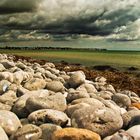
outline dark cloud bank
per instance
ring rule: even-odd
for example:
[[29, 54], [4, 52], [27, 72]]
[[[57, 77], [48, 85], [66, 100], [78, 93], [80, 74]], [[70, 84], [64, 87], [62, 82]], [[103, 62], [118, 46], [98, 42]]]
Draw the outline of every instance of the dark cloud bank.
[[101, 38], [101, 37], [109, 39], [120, 40], [135, 40], [140, 39], [140, 0], [0, 0], [0, 40], [23, 40], [44, 39], [49, 39], [57, 34], [64, 36], [64, 34], [68, 36], [73, 37], [74, 34], [79, 35], [79, 37], [83, 37], [83, 35], [91, 35], [94, 39], [94, 36]]

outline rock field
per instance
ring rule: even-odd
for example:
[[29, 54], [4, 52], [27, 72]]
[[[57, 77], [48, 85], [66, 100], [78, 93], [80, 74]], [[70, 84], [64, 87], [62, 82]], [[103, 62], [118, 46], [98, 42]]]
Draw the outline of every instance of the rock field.
[[26, 60], [22, 60], [14, 61], [14, 56], [4, 54], [0, 54], [0, 140], [102, 140], [140, 140], [140, 99], [137, 93], [127, 90], [116, 90], [113, 85], [107, 83], [107, 79], [101, 76], [99, 76], [92, 80], [87, 80], [85, 73], [82, 71], [67, 72], [58, 70], [54, 64], [47, 62], [42, 65], [38, 63], [32, 63]]

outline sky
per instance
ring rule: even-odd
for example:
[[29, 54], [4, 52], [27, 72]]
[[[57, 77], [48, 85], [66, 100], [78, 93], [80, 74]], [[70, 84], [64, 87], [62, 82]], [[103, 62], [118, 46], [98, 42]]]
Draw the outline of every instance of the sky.
[[140, 0], [0, 0], [0, 41], [15, 41], [38, 40], [67, 40], [67, 41], [71, 40], [75, 40], [81, 38], [87, 38], [91, 40], [102, 40], [102, 39], [114, 41], [131, 41], [140, 40]]

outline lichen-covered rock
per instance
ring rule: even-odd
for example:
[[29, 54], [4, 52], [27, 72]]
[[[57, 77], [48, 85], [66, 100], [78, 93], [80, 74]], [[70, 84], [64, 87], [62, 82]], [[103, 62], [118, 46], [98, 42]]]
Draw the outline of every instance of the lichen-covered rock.
[[39, 125], [45, 123], [51, 123], [61, 126], [66, 126], [67, 122], [68, 124], [68, 119], [67, 115], [63, 112], [55, 110], [49, 109], [44, 109], [36, 111], [35, 111], [28, 116], [29, 123], [30, 122], [34, 124]]
[[0, 72], [4, 71], [5, 69], [5, 68], [0, 62]]
[[65, 96], [60, 93], [52, 93], [54, 94], [50, 94], [42, 96], [38, 97], [40, 96], [32, 96], [29, 98], [28, 99], [26, 102], [26, 108], [30, 111], [28, 112], [32, 112], [40, 109], [53, 109], [61, 111], [64, 111], [65, 110], [67, 106]]
[[5, 131], [8, 135], [12, 135], [13, 133], [17, 131], [17, 129], [21, 127], [21, 125], [20, 121], [17, 116], [13, 113], [9, 111], [4, 110], [0, 110], [0, 125]]
[[123, 121], [121, 115], [115, 111], [109, 108], [104, 107], [102, 108], [95, 108], [91, 106], [87, 107], [85, 107], [77, 110], [73, 113], [71, 117], [72, 125], [74, 127], [83, 128], [91, 130], [94, 132], [98, 133], [101, 137], [105, 137], [110, 135], [116, 132], [122, 127], [123, 123]]
[[11, 61], [11, 63], [9, 60], [5, 59], [6, 60], [1, 61], [1, 64], [7, 69], [11, 68], [15, 66], [15, 63]]
[[21, 128], [17, 130], [19, 131], [17, 131], [11, 136], [10, 140], [39, 140], [40, 136], [41, 138], [42, 132], [40, 128], [36, 126], [31, 124], [26, 124], [28, 125], [25, 125]]
[[84, 129], [70, 128], [67, 128], [63, 129], [55, 131], [52, 137], [52, 140], [101, 140], [100, 136], [96, 133], [93, 132], [89, 130]]

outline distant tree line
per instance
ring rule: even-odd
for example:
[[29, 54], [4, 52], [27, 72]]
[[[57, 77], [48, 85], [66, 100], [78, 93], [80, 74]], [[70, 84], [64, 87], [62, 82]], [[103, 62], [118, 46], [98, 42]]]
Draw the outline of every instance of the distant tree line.
[[20, 47], [12, 46], [7, 46], [3, 47], [0, 47], [0, 49], [9, 50], [79, 50], [88, 51], [86, 50], [93, 51], [105, 51], [108, 49], [104, 49], [100, 48], [102, 49], [98, 48], [76, 48], [62, 47], [22, 47], [18, 46]]

